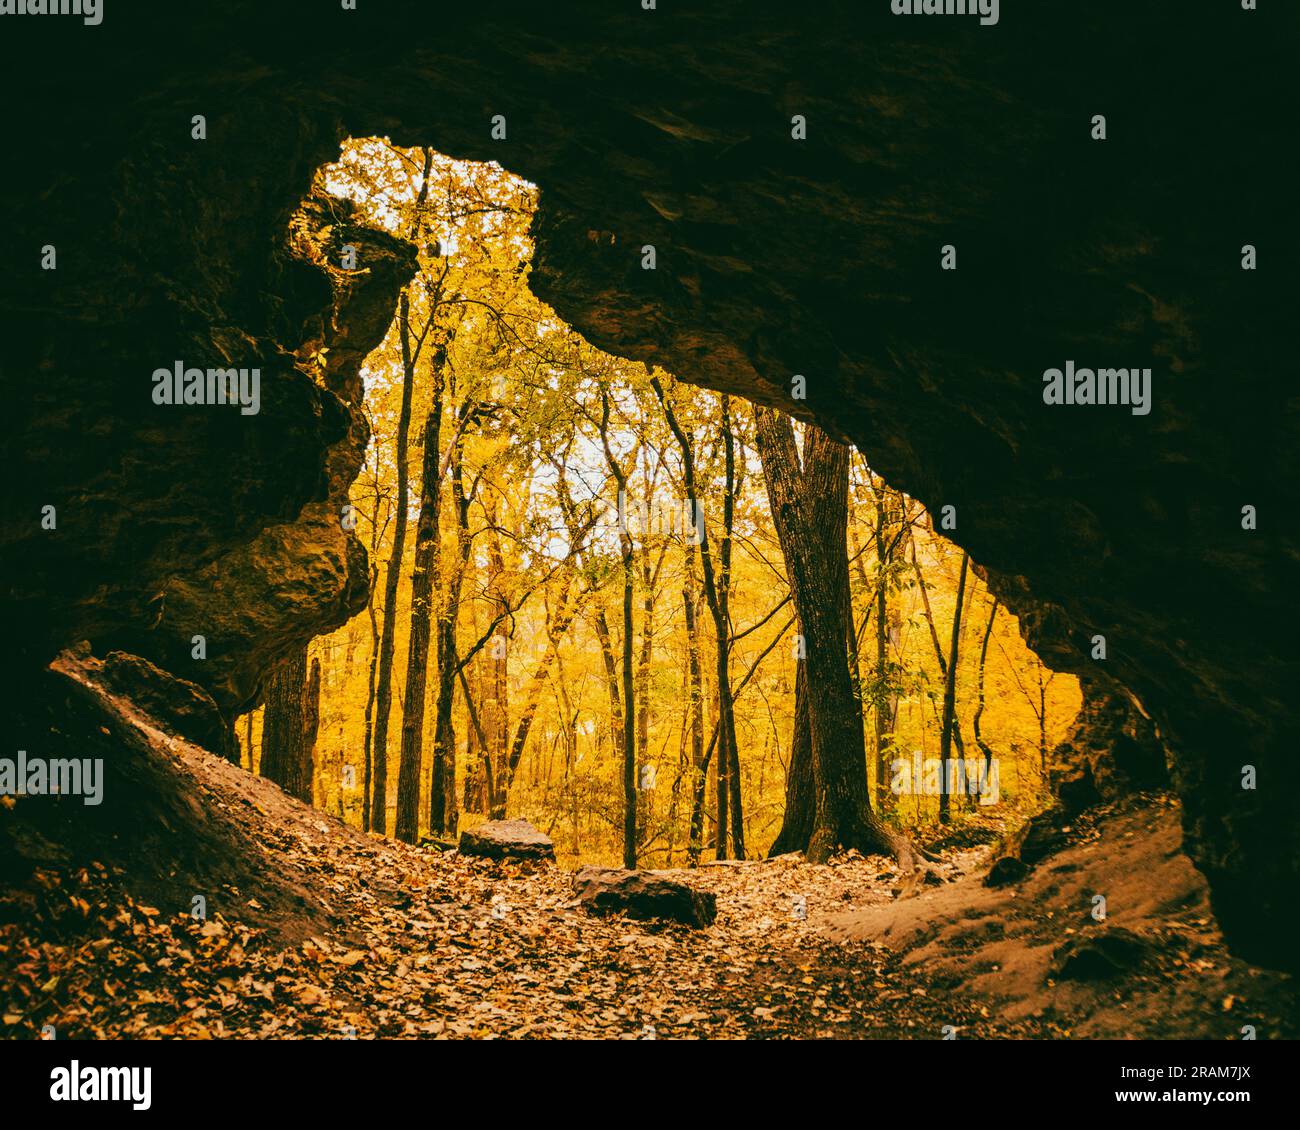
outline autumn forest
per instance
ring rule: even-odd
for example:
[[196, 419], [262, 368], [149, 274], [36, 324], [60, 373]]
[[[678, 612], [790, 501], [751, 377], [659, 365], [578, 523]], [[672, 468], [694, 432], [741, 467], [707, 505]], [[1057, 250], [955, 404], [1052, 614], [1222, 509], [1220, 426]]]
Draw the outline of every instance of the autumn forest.
[[[346, 515], [369, 552], [372, 598], [365, 613], [286, 660], [269, 681], [265, 706], [237, 722], [243, 763], [354, 826], [408, 841], [445, 840], [487, 818], [524, 817], [553, 838], [560, 858], [663, 868], [810, 848], [812, 717], [847, 710], [827, 733], [835, 759], [867, 771], [860, 785], [884, 825], [826, 839], [816, 851], [879, 847], [899, 832], [1006, 810], [1033, 813], [1049, 796], [1050, 752], [1066, 733], [1080, 703], [1076, 679], [1046, 670], [963, 554], [922, 507], [874, 474], [860, 452], [789, 416], [599, 351], [528, 291], [534, 187], [500, 169], [371, 139], [353, 142], [319, 175], [328, 193], [354, 202], [367, 221], [418, 245], [421, 270], [402, 294], [389, 337], [365, 362], [366, 412], [372, 439]], [[844, 602], [825, 627], [801, 624], [799, 584], [809, 601]], [[827, 530], [847, 549], [847, 561], [789, 563], [820, 555]], [[808, 670], [828, 661], [839, 676], [809, 682]], [[939, 787], [958, 773], [960, 791]]]

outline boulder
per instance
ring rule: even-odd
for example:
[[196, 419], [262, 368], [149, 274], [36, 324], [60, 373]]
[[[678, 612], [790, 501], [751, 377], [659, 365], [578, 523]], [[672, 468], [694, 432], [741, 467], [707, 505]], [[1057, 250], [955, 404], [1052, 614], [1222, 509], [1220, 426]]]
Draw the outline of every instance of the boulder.
[[179, 736], [212, 752], [229, 757], [231, 740], [228, 729], [216, 703], [203, 687], [159, 668], [144, 658], [120, 651], [111, 651], [100, 664], [92, 659], [83, 661], [92, 674], [97, 673], [109, 693], [127, 696], [141, 710]]
[[462, 855], [480, 856], [495, 859], [544, 860], [555, 861], [553, 842], [526, 820], [516, 819], [503, 821], [489, 821], [461, 833], [458, 849]]
[[587, 866], [575, 875], [575, 889], [582, 904], [590, 911], [597, 914], [621, 913], [635, 919], [664, 919], [695, 927], [709, 926], [716, 919], [716, 898], [713, 893], [699, 891], [660, 872]]
[[1049, 972], [1050, 977], [1057, 980], [1092, 981], [1110, 979], [1130, 970], [1142, 963], [1150, 949], [1150, 943], [1140, 935], [1119, 927], [1107, 927], [1096, 931], [1079, 934], [1060, 944], [1054, 952]]
[[1030, 869], [1021, 859], [1013, 856], [1004, 856], [995, 860], [984, 880], [984, 886], [994, 888], [1012, 885], [1023, 879]]

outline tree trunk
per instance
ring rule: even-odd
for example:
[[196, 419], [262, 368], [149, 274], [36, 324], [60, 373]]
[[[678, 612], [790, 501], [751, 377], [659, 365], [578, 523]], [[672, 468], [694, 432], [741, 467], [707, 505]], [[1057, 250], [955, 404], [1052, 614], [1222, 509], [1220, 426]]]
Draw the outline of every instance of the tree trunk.
[[548, 626], [547, 647], [530, 681], [530, 687], [505, 764], [504, 772], [491, 802], [491, 814], [494, 819], [504, 818], [510, 789], [523, 755], [531, 728], [540, 705], [541, 698], [550, 670], [556, 659], [560, 643], [577, 612], [577, 602], [569, 603], [569, 592], [567, 588], [561, 595], [561, 603], [556, 615]]
[[610, 410], [608, 390], [602, 385], [600, 389], [601, 407], [600, 434], [607, 463], [616, 482], [619, 496], [619, 528], [623, 583], [622, 612], [623, 633], [622, 637], [623, 753], [622, 779], [624, 803], [623, 856], [625, 869], [634, 870], [637, 864], [636, 748], [635, 742], [636, 712], [634, 681], [634, 632], [633, 615], [634, 585], [634, 547], [627, 521], [628, 477], [609, 444], [609, 424]]
[[[909, 539], [912, 563], [922, 601], [924, 616], [926, 620], [939, 671], [942, 678], [947, 682], [948, 663], [938, 636], [936, 623], [930, 603], [928, 586], [919, 563], [914, 539]], [[954, 717], [952, 729], [952, 737], [960, 757], [965, 758], [965, 747], [959, 718]]]
[[492, 602], [491, 615], [499, 627], [488, 649], [484, 719], [489, 746], [487, 758], [492, 767], [491, 776], [494, 784], [486, 799], [489, 814], [505, 802], [498, 796], [507, 761], [509, 742], [509, 673], [511, 638], [504, 632], [509, 616], [509, 603], [504, 589], [506, 569], [497, 508], [501, 500], [494, 497], [488, 519], [491, 535], [488, 539], [487, 556], [489, 574], [485, 588]]
[[[409, 287], [400, 296], [398, 320], [403, 362], [403, 383], [396, 444], [397, 499], [394, 513], [395, 523], [393, 542], [385, 578], [385, 600], [376, 692], [376, 714], [373, 749], [373, 784], [371, 828], [383, 834], [387, 829], [387, 743], [392, 694], [392, 675], [398, 591], [405, 545], [408, 501], [407, 471], [409, 431], [417, 361], [422, 340], [417, 343], [411, 331]], [[418, 236], [421, 207], [427, 195], [433, 150], [426, 148], [420, 189], [415, 209], [416, 219], [412, 226], [412, 238]]]
[[364, 712], [364, 729], [362, 821], [363, 831], [369, 832], [371, 828], [371, 807], [373, 760], [372, 753], [374, 708], [376, 697], [376, 680], [380, 649], [380, 633], [374, 605], [373, 594], [378, 575], [378, 567], [372, 563], [377, 553], [380, 537], [379, 515], [380, 507], [380, 495], [376, 485], [375, 504], [372, 521], [370, 583], [371, 599], [366, 603], [371, 632], [371, 651], [368, 674], [366, 706]]
[[875, 538], [877, 558], [876, 625], [876, 652], [875, 685], [873, 699], [873, 722], [877, 779], [877, 798], [880, 811], [884, 812], [889, 791], [889, 775], [886, 763], [885, 736], [887, 731], [885, 709], [887, 701], [886, 688], [888, 680], [888, 624], [887, 571], [889, 566], [886, 535], [889, 514], [886, 505], [885, 489], [882, 483], [876, 496], [876, 513], [877, 525]]
[[719, 552], [721, 567], [718, 586], [719, 613], [716, 622], [721, 631], [719, 684], [720, 716], [727, 738], [727, 777], [733, 854], [738, 860], [746, 857], [744, 834], [740, 768], [734, 714], [734, 697], [730, 677], [729, 663], [731, 646], [729, 606], [733, 524], [736, 483], [733, 435], [730, 416], [730, 398], [724, 394], [721, 398], [721, 428], [724, 442], [725, 464], [723, 526]]
[[856, 709], [846, 649], [844, 619], [848, 586], [847, 524], [848, 480], [848, 449], [811, 425], [806, 426], [802, 470], [789, 417], [761, 407], [756, 412], [758, 447], [767, 483], [771, 508], [805, 642], [805, 665], [808, 694], [814, 797], [812, 826], [805, 851], [810, 862], [825, 862], [835, 850], [855, 848], [863, 852], [911, 853], [877, 820], [870, 806], [862, 714]]
[[977, 707], [972, 720], [974, 738], [977, 746], [984, 758], [986, 778], [992, 767], [993, 755], [992, 749], [983, 739], [981, 731], [981, 720], [985, 705], [985, 679], [987, 654], [991, 635], [999, 607], [999, 601], [994, 599], [982, 642], [978, 670], [978, 690]]
[[484, 815], [490, 811], [490, 799], [494, 786], [494, 769], [490, 757], [489, 743], [486, 735], [462, 665], [458, 671], [457, 676], [470, 724], [467, 739], [467, 770], [463, 787], [462, 810]]
[[[731, 766], [735, 758], [735, 732], [729, 672], [730, 643], [727, 605], [731, 546], [731, 524], [734, 505], [734, 451], [729, 419], [729, 398], [723, 397], [723, 436], [725, 444], [727, 480], [724, 507], [723, 535], [720, 545], [720, 576], [715, 574], [707, 527], [697, 487], [693, 445], [681, 426], [659, 380], [653, 377], [651, 382], [682, 453], [683, 475], [689, 501], [697, 518], [697, 535], [703, 573], [705, 596], [713, 621], [716, 644], [716, 674], [718, 709], [718, 730], [716, 778], [717, 788], [717, 822], [716, 857], [726, 859], [729, 822], [738, 855], [743, 856], [743, 820], [739, 811], [739, 777], [733, 790], [730, 783]], [[733, 801], [736, 812], [730, 821], [727, 816]]]
[[304, 694], [304, 730], [301, 756], [297, 764], [297, 773], [290, 790], [307, 804], [314, 804], [314, 755], [319, 731], [321, 690], [321, 671], [320, 662], [318, 658], [312, 660], [311, 671]]
[[624, 745], [624, 727], [622, 697], [619, 687], [618, 666], [613, 653], [612, 638], [606, 611], [603, 606], [598, 606], [593, 619], [595, 630], [601, 650], [606, 679], [606, 684], [610, 705], [610, 715], [612, 744], [616, 750], [622, 750]]
[[797, 662], [795, 709], [785, 793], [785, 810], [781, 829], [769, 852], [770, 857], [807, 849], [813, 833], [815, 810], [815, 796], [809, 702], [805, 661], [800, 658]]
[[309, 804], [313, 801], [313, 754], [319, 719], [320, 671], [318, 660], [313, 662], [309, 680], [307, 664], [307, 645], [303, 645], [278, 664], [268, 678], [263, 725], [261, 775], [277, 784], [287, 793]]
[[[462, 587], [470, 556], [471, 544], [468, 521], [470, 501], [464, 489], [461, 443], [459, 436], [454, 442], [451, 482], [457, 520], [457, 558], [455, 570], [447, 582], [447, 590], [439, 611], [436, 630], [438, 673], [434, 737], [433, 764], [430, 788], [429, 831], [434, 836], [455, 836], [458, 824], [458, 797], [456, 791], [456, 752], [453, 716], [455, 681], [461, 667], [456, 640]], [[439, 541], [434, 541], [432, 565], [435, 585], [441, 585], [442, 557]]]
[[688, 858], [692, 866], [698, 866], [702, 849], [703, 827], [703, 783], [706, 773], [703, 752], [703, 694], [699, 639], [698, 610], [695, 593], [695, 548], [693, 543], [688, 543], [687, 567], [684, 576], [682, 594], [687, 641], [688, 661], [688, 713], [690, 733], [691, 794], [693, 799], [688, 844]]
[[949, 789], [951, 783], [950, 764], [955, 708], [956, 680], [959, 658], [960, 633], [967, 573], [969, 565], [969, 553], [963, 553], [953, 618], [950, 655], [948, 659], [944, 693], [940, 751], [941, 773], [941, 790], [939, 796], [939, 823], [948, 823], [950, 817], [949, 808], [950, 804]]
[[624, 745], [623, 770], [624, 816], [623, 856], [625, 869], [634, 870], [637, 865], [637, 807], [636, 774], [634, 666], [633, 661], [634, 639], [633, 611], [634, 595], [634, 581], [632, 543], [629, 534], [623, 533], [623, 611], [622, 680], [624, 699]]
[[443, 383], [442, 366], [445, 361], [445, 348], [440, 347], [434, 359], [436, 377], [432, 405], [424, 427], [421, 495], [411, 587], [410, 625], [403, 711], [395, 836], [404, 842], [415, 843], [418, 837], [423, 744], [432, 607], [435, 595], [435, 545], [440, 539], [441, 482], [439, 473]]

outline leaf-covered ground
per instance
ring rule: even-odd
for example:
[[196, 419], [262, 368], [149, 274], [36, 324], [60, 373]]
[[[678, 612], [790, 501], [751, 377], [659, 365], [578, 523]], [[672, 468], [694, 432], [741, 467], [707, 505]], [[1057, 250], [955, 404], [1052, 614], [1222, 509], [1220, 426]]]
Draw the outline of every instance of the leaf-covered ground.
[[[1176, 840], [1176, 817], [1164, 802], [1136, 809], [1113, 827], [1130, 854], [1100, 848], [1097, 828], [1081, 825], [1076, 844], [1018, 890], [988, 892], [970, 872], [984, 857], [980, 848], [949, 848], [920, 898], [897, 899], [898, 872], [887, 860], [852, 857], [813, 867], [795, 857], [675, 872], [684, 881], [717, 893], [718, 918], [708, 929], [594, 917], [573, 902], [572, 875], [553, 865], [497, 863], [366, 836], [285, 796], [277, 787], [119, 711], [109, 711], [103, 733], [134, 731], [176, 777], [211, 843], [228, 843], [210, 885], [195, 880], [195, 868], [126, 830], [103, 842], [109, 859], [72, 860], [44, 848], [34, 872], [0, 891], [0, 1035], [32, 1038], [51, 1025], [57, 1038], [94, 1037], [563, 1037], [664, 1038], [768, 1037], [1057, 1038], [1078, 1034], [1220, 1036], [1248, 1016], [1264, 1037], [1294, 1033], [1292, 982], [1229, 958], [1213, 932]], [[1164, 881], [1155, 869], [1176, 864], [1185, 889], [1152, 903], [1136, 926], [1155, 942], [1149, 959], [1117, 981], [1058, 992], [1041, 974], [1050, 946], [1089, 927], [1085, 900], [1061, 919], [1098, 864], [1125, 872], [1113, 884], [1151, 871], [1141, 890]], [[10, 843], [40, 841], [33, 829], [16, 836], [21, 806], [50, 803], [51, 798], [4, 798]], [[201, 829], [176, 826], [176, 844], [190, 844]], [[165, 879], [141, 888], [146, 861]], [[206, 919], [191, 915], [195, 895], [205, 899]], [[186, 810], [165, 807], [163, 819], [176, 824]]]
[[718, 895], [718, 920], [706, 930], [593, 916], [574, 904], [570, 874], [553, 866], [499, 863], [363, 837], [281, 795], [277, 788], [191, 750], [212, 802], [232, 806], [263, 849], [268, 869], [304, 874], [338, 926], [289, 942], [284, 931], [245, 924], [245, 901], [235, 889], [209, 894], [207, 921], [195, 921], [188, 905], [160, 907], [135, 902], [102, 865], [71, 872], [43, 871], [32, 888], [7, 895], [0, 951], [5, 972], [5, 1034], [37, 1034], [50, 1023], [60, 1036], [299, 1037], [398, 1036], [688, 1038], [768, 1036], [938, 1036], [946, 1023], [971, 1034], [996, 1032], [978, 1005], [937, 998], [881, 946], [830, 942], [819, 929], [829, 913], [890, 901], [897, 874], [885, 861], [852, 858], [824, 868], [792, 861], [711, 866], [675, 874]]

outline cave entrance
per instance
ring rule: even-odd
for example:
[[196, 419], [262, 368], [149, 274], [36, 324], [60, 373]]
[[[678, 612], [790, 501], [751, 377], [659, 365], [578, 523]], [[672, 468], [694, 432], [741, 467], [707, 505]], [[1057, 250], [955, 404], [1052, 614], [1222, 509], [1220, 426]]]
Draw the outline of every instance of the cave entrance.
[[[489, 818], [523, 816], [552, 836], [561, 860], [673, 867], [714, 855], [764, 855], [788, 839], [801, 721], [823, 690], [807, 682], [809, 638], [795, 614], [755, 406], [595, 348], [529, 290], [537, 187], [501, 168], [367, 138], [348, 140], [338, 161], [319, 170], [310, 202], [296, 218], [297, 236], [340, 278], [367, 272], [366, 250], [346, 233], [368, 227], [415, 246], [418, 264], [382, 345], [341, 373], [369, 439], [359, 446], [344, 519], [369, 555], [366, 609], [281, 664], [269, 678], [264, 705], [237, 722], [243, 762], [355, 826], [404, 838], [442, 840]], [[844, 479], [842, 513], [827, 520], [844, 528], [848, 609], [842, 613], [854, 713], [860, 718], [868, 798], [888, 826], [928, 840], [981, 842], [1048, 801], [1051, 758], [1081, 704], [1077, 679], [1048, 670], [1021, 640], [1016, 621], [921, 505], [875, 475], [862, 454], [784, 416], [796, 473], [818, 455]], [[336, 365], [323, 344], [310, 362]], [[939, 762], [950, 713], [949, 761]]]

